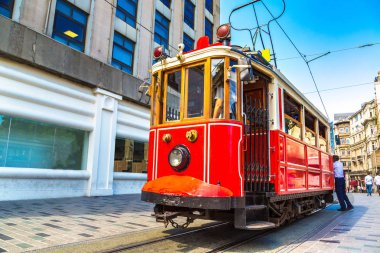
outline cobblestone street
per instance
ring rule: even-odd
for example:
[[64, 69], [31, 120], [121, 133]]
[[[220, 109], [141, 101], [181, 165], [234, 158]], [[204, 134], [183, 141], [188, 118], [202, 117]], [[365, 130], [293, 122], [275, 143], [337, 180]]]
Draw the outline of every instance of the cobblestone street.
[[[23, 252], [74, 244], [89, 243], [110, 237], [117, 236], [131, 235], [137, 232], [146, 231], [156, 228], [162, 228], [162, 223], [156, 223], [152, 215], [152, 205], [140, 201], [140, 195], [124, 195], [118, 196], [87, 198], [76, 198], [22, 201], [2, 202], [0, 209], [0, 252]], [[302, 252], [380, 252], [380, 233], [378, 228], [380, 224], [380, 213], [377, 209], [380, 205], [380, 197], [374, 193], [372, 197], [367, 197], [366, 194], [350, 193], [349, 197], [355, 206], [354, 210], [343, 212], [335, 211], [340, 206], [335, 204], [320, 212], [295, 222], [290, 225], [276, 230], [264, 237], [246, 244], [231, 252], [234, 252]]]
[[73, 243], [125, 233], [129, 233], [160, 226], [151, 216], [153, 206], [139, 200], [141, 195], [121, 195], [121, 196], [82, 198], [74, 198], [22, 201], [0, 202], [0, 252], [20, 252]]

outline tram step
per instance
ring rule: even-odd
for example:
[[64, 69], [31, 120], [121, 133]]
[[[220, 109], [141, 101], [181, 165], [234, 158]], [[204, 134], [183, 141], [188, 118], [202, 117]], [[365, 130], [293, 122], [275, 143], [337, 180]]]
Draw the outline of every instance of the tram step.
[[266, 221], [252, 221], [254, 222], [250, 222], [245, 226], [246, 227], [241, 229], [250, 230], [262, 230], [271, 229], [276, 227], [275, 223], [270, 222]]

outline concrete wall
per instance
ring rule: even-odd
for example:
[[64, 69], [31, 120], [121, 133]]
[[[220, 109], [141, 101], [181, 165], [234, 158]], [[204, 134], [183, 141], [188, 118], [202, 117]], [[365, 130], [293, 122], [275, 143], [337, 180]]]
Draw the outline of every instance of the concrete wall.
[[149, 126], [149, 110], [145, 107], [123, 100], [121, 96], [102, 89], [85, 87], [79, 84], [35, 68], [4, 58], [0, 56], [0, 114], [23, 118], [86, 131], [89, 140], [85, 142], [84, 169], [80, 171], [32, 168], [0, 168], [0, 200], [7, 200], [80, 196], [96, 196], [139, 192], [146, 179], [146, 174], [135, 175], [131, 173], [113, 173], [115, 142], [116, 136], [147, 142]]

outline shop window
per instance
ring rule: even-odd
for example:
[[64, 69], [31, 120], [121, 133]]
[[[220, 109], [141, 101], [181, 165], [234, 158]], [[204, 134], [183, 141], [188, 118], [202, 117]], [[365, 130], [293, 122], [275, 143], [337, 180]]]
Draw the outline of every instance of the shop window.
[[87, 21], [88, 14], [81, 10], [75, 6], [63, 0], [58, 0], [56, 5], [56, 9], [53, 30], [52, 38], [79, 51], [84, 51], [86, 33]]
[[209, 40], [209, 43], [212, 44], [213, 42], [213, 23], [206, 18], [205, 19], [205, 36], [208, 36]]
[[212, 59], [211, 62], [211, 67], [212, 89], [212, 118], [224, 118], [224, 112], [223, 114], [224, 108], [224, 73], [224, 59]]
[[84, 153], [87, 134], [85, 131], [56, 126], [54, 125], [20, 118], [12, 117], [4, 115], [0, 115], [0, 167], [34, 168], [47, 169], [80, 170], [85, 168], [86, 154]]
[[286, 94], [284, 97], [284, 101], [285, 121], [285, 132], [290, 135], [298, 139], [301, 139], [301, 132], [302, 126], [300, 122], [300, 111], [301, 107], [299, 103], [298, 103], [288, 95]]
[[166, 121], [172, 121], [179, 120], [180, 118], [180, 109], [181, 89], [181, 70], [167, 74], [167, 78], [166, 99]]
[[117, 138], [115, 142], [115, 147], [114, 170], [116, 172], [125, 172], [142, 173], [146, 173], [147, 171], [148, 144], [148, 143], [141, 142], [129, 139]]
[[200, 65], [186, 69], [187, 89], [187, 94], [188, 98], [187, 105], [187, 118], [192, 118], [204, 116], [204, 65]]
[[9, 18], [12, 18], [12, 14], [14, 5], [14, 0], [1, 0], [0, 3], [0, 15], [2, 15]]
[[304, 141], [309, 144], [315, 146], [316, 144], [316, 136], [315, 125], [316, 119], [312, 114], [305, 110], [305, 125], [306, 127], [305, 132], [305, 136]]
[[169, 29], [170, 21], [161, 14], [160, 12], [156, 11], [155, 20], [154, 40], [156, 43], [163, 46], [167, 49], [169, 49]]
[[120, 34], [115, 32], [114, 35], [113, 51], [112, 58], [112, 65], [117, 68], [122, 70], [130, 74], [133, 74], [133, 69], [134, 51], [135, 43]]
[[116, 15], [119, 18], [124, 21], [131, 26], [135, 28], [136, 28], [137, 7], [138, 0], [118, 0], [117, 2]]
[[184, 18], [184, 22], [192, 29], [194, 29], [194, 23], [195, 9], [195, 5], [189, 0], [185, 0]]
[[206, 0], [205, 2], [205, 6], [206, 10], [208, 10], [212, 15], [213, 13], [213, 0]]
[[183, 35], [183, 42], [185, 46], [184, 50], [182, 51], [186, 52], [194, 49], [194, 40], [189, 36], [185, 33]]
[[171, 4], [171, 0], [160, 0], [164, 5], [170, 9]]

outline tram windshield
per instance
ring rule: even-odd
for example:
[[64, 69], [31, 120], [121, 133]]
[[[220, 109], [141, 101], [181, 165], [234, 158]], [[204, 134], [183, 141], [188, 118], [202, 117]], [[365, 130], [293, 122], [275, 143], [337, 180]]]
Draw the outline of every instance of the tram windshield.
[[152, 109], [152, 124], [159, 124], [172, 123], [189, 120], [204, 119], [222, 119], [239, 120], [238, 111], [238, 89], [238, 69], [231, 67], [237, 64], [237, 61], [226, 57], [220, 57], [220, 58], [202, 59], [198, 62], [180, 66], [165, 71], [154, 73], [155, 89], [152, 89], [153, 94]]

